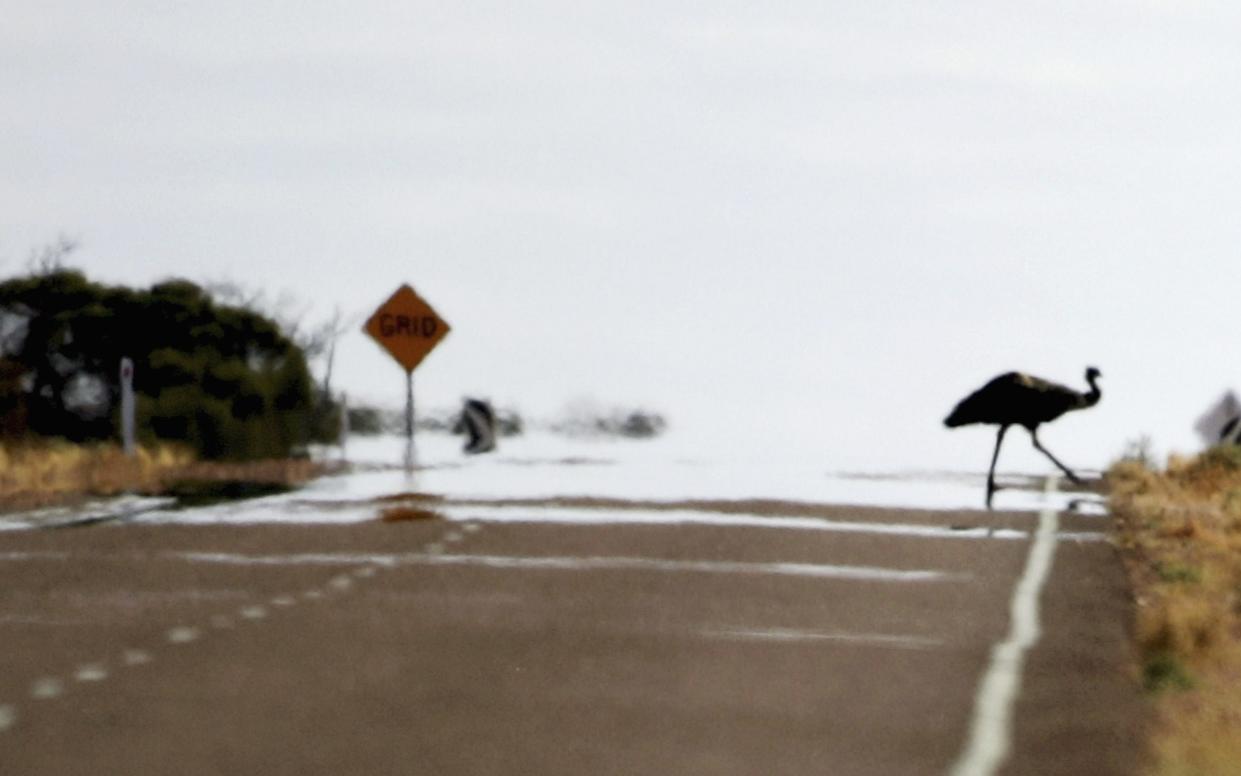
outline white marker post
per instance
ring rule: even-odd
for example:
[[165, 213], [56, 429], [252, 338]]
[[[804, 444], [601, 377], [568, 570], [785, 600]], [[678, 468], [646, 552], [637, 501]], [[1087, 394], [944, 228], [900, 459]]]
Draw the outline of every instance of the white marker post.
[[413, 374], [412, 370], [406, 373], [406, 402], [405, 417], [406, 443], [404, 459], [406, 471], [412, 471], [416, 460], [414, 436], [415, 421], [414, 414]]
[[125, 454], [131, 457], [135, 455], [135, 401], [133, 389], [133, 383], [134, 365], [132, 359], [125, 357], [120, 361], [121, 415], [122, 443]]

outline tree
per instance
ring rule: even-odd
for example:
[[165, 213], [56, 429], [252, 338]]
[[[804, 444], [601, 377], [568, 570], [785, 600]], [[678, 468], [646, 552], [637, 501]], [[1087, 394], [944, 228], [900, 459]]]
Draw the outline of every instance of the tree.
[[139, 395], [139, 430], [143, 437], [187, 442], [205, 457], [237, 459], [283, 456], [309, 441], [313, 409], [312, 385], [304, 354], [274, 321], [249, 309], [217, 303], [208, 292], [190, 281], [175, 278], [142, 290], [94, 284], [80, 272], [53, 266], [46, 270], [0, 283], [0, 398], [5, 433], [17, 417], [30, 433], [85, 441], [114, 437], [119, 389], [118, 364], [123, 355], [136, 361], [135, 390]]

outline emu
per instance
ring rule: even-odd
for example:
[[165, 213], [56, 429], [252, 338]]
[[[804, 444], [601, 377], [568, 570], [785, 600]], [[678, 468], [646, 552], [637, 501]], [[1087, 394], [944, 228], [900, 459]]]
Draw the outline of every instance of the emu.
[[1022, 425], [1028, 430], [1034, 447], [1045, 455], [1075, 483], [1082, 482], [1078, 476], [1041, 445], [1037, 436], [1037, 429], [1040, 424], [1052, 421], [1068, 411], [1088, 408], [1098, 403], [1102, 394], [1096, 382], [1102, 374], [1096, 367], [1088, 367], [1084, 376], [1091, 389], [1082, 393], [1062, 385], [1018, 372], [1010, 372], [998, 376], [959, 402], [943, 423], [950, 428], [977, 423], [998, 425], [999, 429], [987, 479], [986, 507], [990, 510], [994, 493], [997, 489], [994, 480], [995, 467], [1004, 436], [1010, 425]]

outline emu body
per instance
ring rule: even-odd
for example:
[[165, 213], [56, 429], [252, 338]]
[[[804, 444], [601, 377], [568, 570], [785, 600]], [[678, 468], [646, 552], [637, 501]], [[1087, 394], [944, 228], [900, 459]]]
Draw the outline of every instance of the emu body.
[[1102, 395], [1096, 381], [1102, 375], [1097, 368], [1089, 367], [1084, 375], [1090, 390], [1083, 392], [1019, 372], [1010, 372], [998, 376], [959, 402], [943, 423], [950, 428], [979, 423], [999, 426], [987, 482], [986, 506], [990, 510], [993, 495], [997, 488], [994, 482], [995, 469], [1004, 435], [1011, 425], [1021, 425], [1028, 430], [1034, 447], [1046, 456], [1074, 482], [1080, 482], [1080, 478], [1040, 444], [1037, 435], [1038, 426], [1055, 419], [1069, 411], [1087, 408], [1098, 403]]

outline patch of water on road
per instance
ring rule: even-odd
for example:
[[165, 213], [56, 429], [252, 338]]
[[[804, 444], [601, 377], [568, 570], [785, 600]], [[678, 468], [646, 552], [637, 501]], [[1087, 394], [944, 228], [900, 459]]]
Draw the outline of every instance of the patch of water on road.
[[[792, 502], [933, 510], [982, 510], [984, 475], [936, 472], [841, 474], [793, 451], [775, 449], [768, 454], [696, 447], [692, 440], [671, 434], [654, 440], [576, 438], [537, 432], [502, 440], [500, 451], [482, 456], [464, 456], [460, 438], [442, 434], [424, 434], [418, 438], [418, 467], [410, 474], [403, 469], [404, 439], [390, 436], [352, 440], [348, 449], [353, 471], [321, 478], [294, 492], [194, 508], [171, 509], [172, 503], [121, 499], [93, 504], [87, 513], [131, 522], [198, 524], [299, 523], [355, 523], [376, 519], [379, 509], [374, 500], [409, 492], [450, 500], [530, 500], [556, 498], [587, 498], [661, 502], [759, 499]], [[996, 509], [1036, 511], [1046, 503], [1028, 476], [1010, 475], [1000, 478], [1009, 488], [996, 493]], [[0, 528], [25, 528], [55, 525], [73, 519], [73, 512], [58, 511], [0, 516]], [[1093, 494], [1056, 494], [1055, 508], [1079, 507], [1079, 512], [1105, 513], [1102, 498]], [[563, 520], [567, 512], [530, 509], [525, 514]]]

